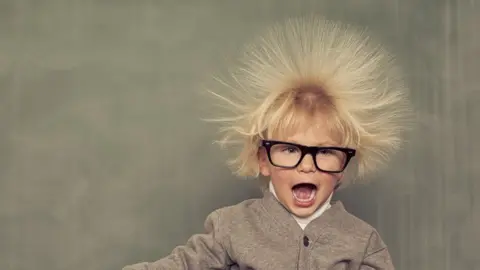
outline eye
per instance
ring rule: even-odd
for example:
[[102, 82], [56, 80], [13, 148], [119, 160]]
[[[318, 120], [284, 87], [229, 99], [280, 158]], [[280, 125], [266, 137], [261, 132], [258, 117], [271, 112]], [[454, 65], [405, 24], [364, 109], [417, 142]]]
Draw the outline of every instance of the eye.
[[294, 147], [286, 147], [284, 151], [291, 153], [293, 153], [297, 152], [298, 149]]
[[292, 153], [294, 153], [298, 151], [298, 148], [290, 146], [286, 146], [283, 148], [283, 152]]
[[335, 151], [330, 149], [320, 149], [317, 154], [326, 155], [333, 155]]

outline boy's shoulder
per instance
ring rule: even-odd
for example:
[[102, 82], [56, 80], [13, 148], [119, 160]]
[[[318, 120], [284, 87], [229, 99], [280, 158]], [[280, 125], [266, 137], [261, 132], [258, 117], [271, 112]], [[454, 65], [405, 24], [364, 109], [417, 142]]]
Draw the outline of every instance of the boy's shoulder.
[[345, 227], [355, 227], [355, 230], [361, 230], [370, 231], [375, 228], [371, 225], [371, 224], [352, 213], [347, 209], [346, 208], [342, 201], [338, 200], [339, 201], [333, 201], [332, 204], [332, 208], [335, 209], [338, 214], [337, 218], [339, 219], [344, 226]]
[[332, 209], [336, 212], [334, 216], [336, 216], [332, 221], [330, 225], [331, 227], [330, 229], [339, 235], [343, 235], [351, 240], [351, 236], [355, 236], [356, 239], [362, 242], [367, 241], [372, 237], [379, 237], [379, 234], [377, 230], [373, 225], [366, 221], [360, 218], [354, 214], [347, 210], [341, 201], [332, 202]]
[[251, 215], [249, 214], [256, 213], [260, 209], [261, 205], [262, 198], [252, 198], [250, 199], [246, 199], [242, 201], [232, 205], [221, 207], [215, 210], [219, 216], [225, 219], [235, 219], [242, 218], [246, 215]]
[[209, 230], [215, 229], [219, 235], [229, 235], [235, 232], [246, 230], [250, 227], [249, 225], [261, 222], [262, 217], [261, 208], [261, 198], [255, 198], [251, 199], [247, 199], [235, 204], [221, 207], [216, 209], [207, 216], [205, 227]]

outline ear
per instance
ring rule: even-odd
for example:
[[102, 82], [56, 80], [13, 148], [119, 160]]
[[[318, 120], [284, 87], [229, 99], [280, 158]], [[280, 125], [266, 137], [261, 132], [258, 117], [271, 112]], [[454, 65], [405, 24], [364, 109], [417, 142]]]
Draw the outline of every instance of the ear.
[[270, 164], [265, 148], [261, 147], [257, 153], [259, 165], [259, 172], [264, 176], [270, 176]]

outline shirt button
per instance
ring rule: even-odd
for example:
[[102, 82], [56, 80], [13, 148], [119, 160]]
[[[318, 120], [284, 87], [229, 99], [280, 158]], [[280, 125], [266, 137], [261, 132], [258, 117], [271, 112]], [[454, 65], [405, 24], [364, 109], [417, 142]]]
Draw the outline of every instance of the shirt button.
[[305, 247], [308, 247], [309, 245], [309, 238], [306, 236], [304, 236], [303, 239], [303, 243]]

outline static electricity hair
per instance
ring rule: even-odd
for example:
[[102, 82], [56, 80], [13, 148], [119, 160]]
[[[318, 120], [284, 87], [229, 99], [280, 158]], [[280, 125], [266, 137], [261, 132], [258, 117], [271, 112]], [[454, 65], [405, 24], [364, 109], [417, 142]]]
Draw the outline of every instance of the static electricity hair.
[[239, 65], [229, 71], [229, 81], [216, 78], [224, 90], [216, 89], [207, 90], [226, 108], [226, 115], [210, 119], [221, 124], [220, 130], [222, 137], [218, 141], [222, 146], [235, 145], [239, 148], [229, 163], [237, 176], [259, 176], [258, 151], [261, 140], [288, 135], [302, 127], [319, 125], [330, 130], [340, 146], [352, 147], [357, 150], [356, 160], [357, 164], [356, 176], [361, 179], [365, 174], [380, 169], [394, 152], [399, 149], [410, 113], [406, 87], [391, 55], [381, 46], [366, 35], [366, 31], [357, 29], [353, 26], [316, 17], [296, 18], [272, 26], [246, 46]]

